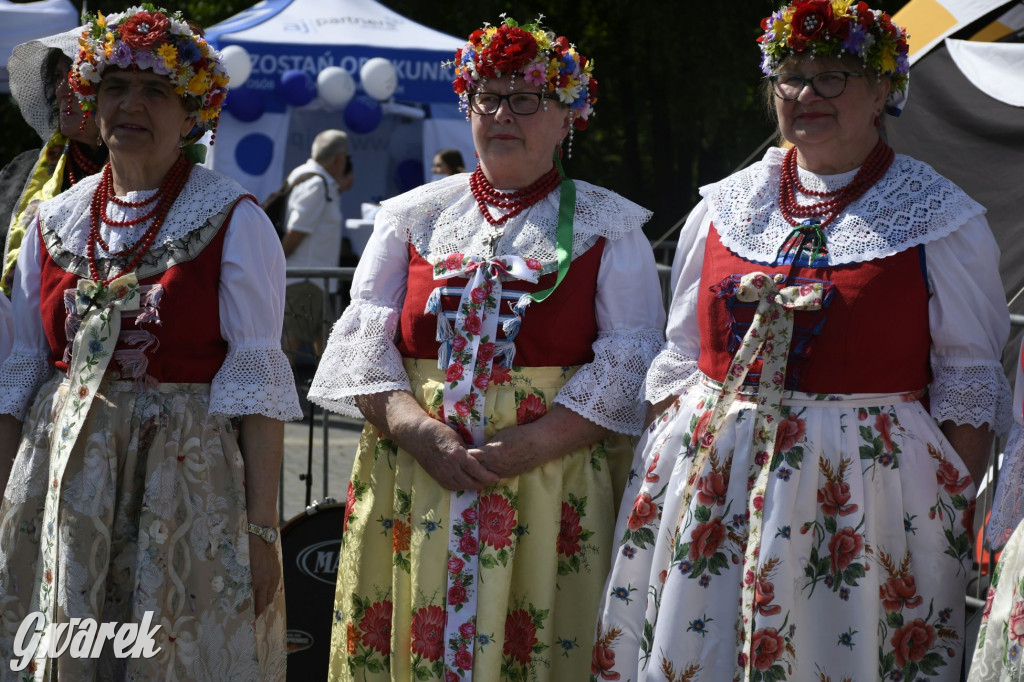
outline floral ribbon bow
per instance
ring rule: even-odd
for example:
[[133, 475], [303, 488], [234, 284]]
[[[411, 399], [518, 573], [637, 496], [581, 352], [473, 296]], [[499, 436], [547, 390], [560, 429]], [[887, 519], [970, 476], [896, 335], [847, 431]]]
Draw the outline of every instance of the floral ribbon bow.
[[[459, 301], [452, 338], [452, 351], [446, 371], [442, 405], [445, 422], [458, 433], [470, 447], [484, 445], [484, 421], [482, 416], [494, 358], [502, 288], [502, 275], [537, 283], [540, 273], [540, 263], [515, 256], [502, 256], [491, 259], [455, 253], [434, 265], [434, 280], [462, 276], [470, 278]], [[453, 491], [450, 496], [448, 562], [446, 601], [445, 652], [445, 678], [472, 680], [475, 635], [479, 538], [478, 517], [478, 493], [474, 491]]]
[[[779, 424], [782, 419], [782, 404], [788, 354], [793, 330], [795, 310], [818, 310], [822, 307], [824, 286], [821, 282], [779, 288], [786, 276], [753, 272], [742, 277], [735, 293], [737, 300], [758, 303], [753, 320], [730, 364], [722, 389], [699, 443], [688, 480], [682, 494], [680, 516], [677, 522], [674, 541], [677, 546], [685, 541], [680, 534], [694, 491], [713, 452], [715, 439], [752, 366], [760, 354], [762, 366], [758, 387], [753, 442], [755, 455], [749, 469], [747, 509], [749, 518], [742, 572], [745, 577], [736, 632], [741, 644], [752, 641], [754, 581], [745, 579], [757, 564], [761, 532], [763, 502]], [[739, 656], [734, 679], [748, 679], [749, 656]]]
[[[79, 280], [75, 296], [75, 310], [83, 319], [73, 342], [71, 363], [68, 372], [68, 392], [56, 421], [50, 443], [49, 482], [45, 503], [41, 542], [42, 559], [37, 566], [37, 609], [45, 615], [47, 623], [53, 622], [55, 604], [53, 589], [58, 582], [56, 557], [59, 538], [58, 524], [61, 485], [66, 465], [89, 412], [92, 401], [101, 383], [119, 337], [122, 313], [137, 310], [140, 306], [139, 286], [135, 273], [129, 273], [113, 280], [106, 285], [87, 279]], [[36, 675], [40, 679], [46, 669], [50, 630], [45, 628], [35, 651]]]

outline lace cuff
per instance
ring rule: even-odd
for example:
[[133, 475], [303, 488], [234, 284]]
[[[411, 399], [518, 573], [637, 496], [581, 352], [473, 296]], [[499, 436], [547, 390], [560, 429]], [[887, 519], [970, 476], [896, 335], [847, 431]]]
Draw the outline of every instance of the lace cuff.
[[393, 343], [398, 325], [399, 312], [396, 308], [364, 300], [355, 300], [347, 308], [332, 330], [325, 353], [321, 359], [308, 396], [309, 401], [348, 417], [363, 418], [354, 401], [355, 396], [398, 390], [410, 391], [411, 387], [401, 356]]
[[34, 399], [39, 388], [50, 375], [52, 368], [46, 356], [28, 353], [14, 349], [0, 367], [0, 414], [9, 414], [23, 421], [30, 405]]
[[652, 329], [600, 333], [593, 347], [595, 359], [581, 368], [561, 389], [554, 402], [562, 405], [599, 425], [619, 433], [638, 435], [643, 431], [644, 406], [639, 399], [639, 390], [650, 363], [662, 344], [662, 333]]
[[1003, 548], [1018, 525], [1024, 517], [1024, 491], [1020, 484], [1024, 476], [1024, 426], [1015, 422], [1005, 447], [995, 495], [993, 501], [991, 514], [986, 530], [986, 544], [991, 551], [998, 551]]
[[228, 416], [238, 416], [258, 414], [274, 419], [285, 421], [301, 419], [302, 414], [291, 368], [285, 355], [279, 347], [259, 347], [230, 348], [223, 364], [215, 376], [211, 386], [210, 413]]
[[653, 361], [641, 389], [641, 394], [646, 402], [655, 404], [668, 397], [680, 395], [688, 388], [696, 384], [699, 378], [698, 365], [696, 360], [669, 349], [663, 349]]
[[1006, 434], [1012, 423], [1012, 405], [1010, 387], [1000, 364], [996, 360], [987, 361], [975, 358], [948, 358], [932, 356], [933, 380], [930, 387], [930, 414], [939, 422], [950, 420], [957, 424], [967, 424], [978, 427], [985, 423], [998, 435]]

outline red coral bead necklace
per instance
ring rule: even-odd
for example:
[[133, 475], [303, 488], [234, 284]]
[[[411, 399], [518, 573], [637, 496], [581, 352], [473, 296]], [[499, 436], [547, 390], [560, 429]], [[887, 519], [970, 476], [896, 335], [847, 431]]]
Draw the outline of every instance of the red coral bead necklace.
[[[136, 202], [130, 202], [117, 198], [114, 194], [110, 163], [104, 166], [103, 175], [94, 192], [90, 206], [90, 232], [87, 247], [87, 256], [91, 279], [105, 286], [114, 279], [134, 270], [148, 251], [160, 230], [173, 204], [190, 176], [192, 165], [182, 153], [166, 175], [157, 192], [151, 198]], [[100, 222], [112, 227], [127, 227], [136, 225], [151, 219], [151, 223], [135, 243], [115, 253], [100, 235]], [[134, 254], [128, 266], [116, 274], [105, 279], [101, 278], [96, 256], [97, 243], [114, 258]], [[153, 208], [137, 218], [121, 221], [111, 220], [107, 215], [106, 209], [109, 202], [122, 206], [136, 208], [153, 203]]]
[[[891, 147], [880, 139], [854, 177], [848, 184], [834, 191], [819, 191], [806, 188], [799, 180], [795, 147], [791, 147], [786, 153], [782, 165], [779, 198], [779, 204], [782, 214], [791, 225], [796, 226], [803, 225], [808, 218], [821, 218], [821, 228], [827, 227], [848, 206], [859, 198], [883, 177], [892, 163], [895, 155]], [[822, 201], [809, 204], [799, 204], [796, 199], [797, 191], [808, 196], [821, 197]]]
[[72, 186], [82, 179], [99, 171], [101, 166], [101, 162], [95, 161], [88, 156], [82, 149], [82, 143], [72, 140], [68, 144], [70, 151], [70, 161], [67, 165], [68, 178]]
[[[553, 191], [561, 183], [561, 176], [554, 164], [550, 170], [529, 186], [521, 190], [510, 192], [502, 192], [494, 188], [484, 174], [479, 164], [470, 178], [470, 188], [482, 214], [491, 225], [500, 226], [516, 215], [537, 203]], [[489, 205], [501, 209], [508, 209], [507, 213], [495, 218], [488, 209]]]

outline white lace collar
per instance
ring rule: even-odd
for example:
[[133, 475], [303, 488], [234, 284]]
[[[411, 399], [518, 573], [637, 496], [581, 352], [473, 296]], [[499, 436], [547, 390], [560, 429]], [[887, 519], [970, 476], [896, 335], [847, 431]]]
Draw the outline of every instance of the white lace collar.
[[[836, 219], [826, 230], [829, 262], [834, 265], [860, 262], [890, 256], [912, 247], [933, 241], [952, 233], [969, 219], [984, 213], [985, 209], [949, 180], [924, 163], [903, 155], [896, 155], [892, 165], [880, 181]], [[781, 164], [785, 150], [771, 147], [762, 160], [720, 182], [700, 188], [711, 218], [725, 246], [741, 257], [760, 263], [774, 262], [780, 247], [794, 228], [780, 214], [778, 203]], [[837, 175], [820, 175], [800, 170], [800, 181], [810, 189], [834, 189], [848, 183], [856, 171]]]
[[[219, 213], [229, 204], [248, 192], [236, 182], [223, 175], [200, 166], [194, 166], [188, 179], [154, 241], [154, 247], [180, 239], [200, 228], [211, 218]], [[40, 205], [40, 219], [45, 229], [54, 231], [59, 238], [63, 249], [79, 256], [86, 256], [89, 237], [91, 200], [102, 175], [98, 173], [84, 179], [53, 199]], [[111, 228], [105, 224], [101, 225], [101, 235], [115, 252], [135, 243], [146, 230], [148, 220], [139, 225], [126, 228]], [[119, 220], [134, 217], [149, 210], [151, 205], [137, 209], [125, 208], [110, 204], [107, 209], [110, 217]], [[133, 203], [153, 195], [156, 190], [130, 192], [122, 198]], [[105, 257], [101, 247], [99, 257]]]
[[[463, 173], [426, 184], [383, 203], [377, 219], [391, 226], [425, 258], [433, 262], [456, 252], [490, 255], [486, 238], [496, 231], [484, 219], [469, 188], [470, 173]], [[576, 180], [577, 200], [574, 221], [573, 258], [584, 252], [600, 237], [614, 240], [631, 231], [642, 227], [652, 213], [615, 193], [583, 181]], [[534, 206], [509, 220], [499, 231], [496, 254], [513, 254], [537, 259], [543, 264], [542, 272], [547, 273], [557, 268], [556, 237], [560, 191], [556, 190]]]

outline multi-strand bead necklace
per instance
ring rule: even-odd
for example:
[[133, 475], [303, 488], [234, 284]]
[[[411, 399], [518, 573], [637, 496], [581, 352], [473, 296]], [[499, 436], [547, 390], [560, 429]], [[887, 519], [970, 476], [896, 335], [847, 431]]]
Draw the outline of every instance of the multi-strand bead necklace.
[[[181, 154], [166, 175], [157, 192], [148, 198], [135, 202], [126, 201], [117, 197], [114, 192], [110, 163], [104, 166], [103, 175], [93, 195], [90, 207], [90, 232], [87, 247], [88, 264], [91, 278], [104, 286], [114, 279], [135, 269], [149, 250], [168, 214], [171, 207], [187, 181], [193, 165]], [[114, 252], [100, 234], [100, 222], [112, 227], [132, 227], [148, 220], [152, 221], [135, 244]], [[96, 244], [114, 257], [125, 257], [132, 254], [132, 259], [124, 270], [102, 280], [96, 257]], [[136, 209], [152, 205], [148, 211], [134, 218], [116, 221], [108, 216], [107, 209], [109, 202], [122, 207]]]

